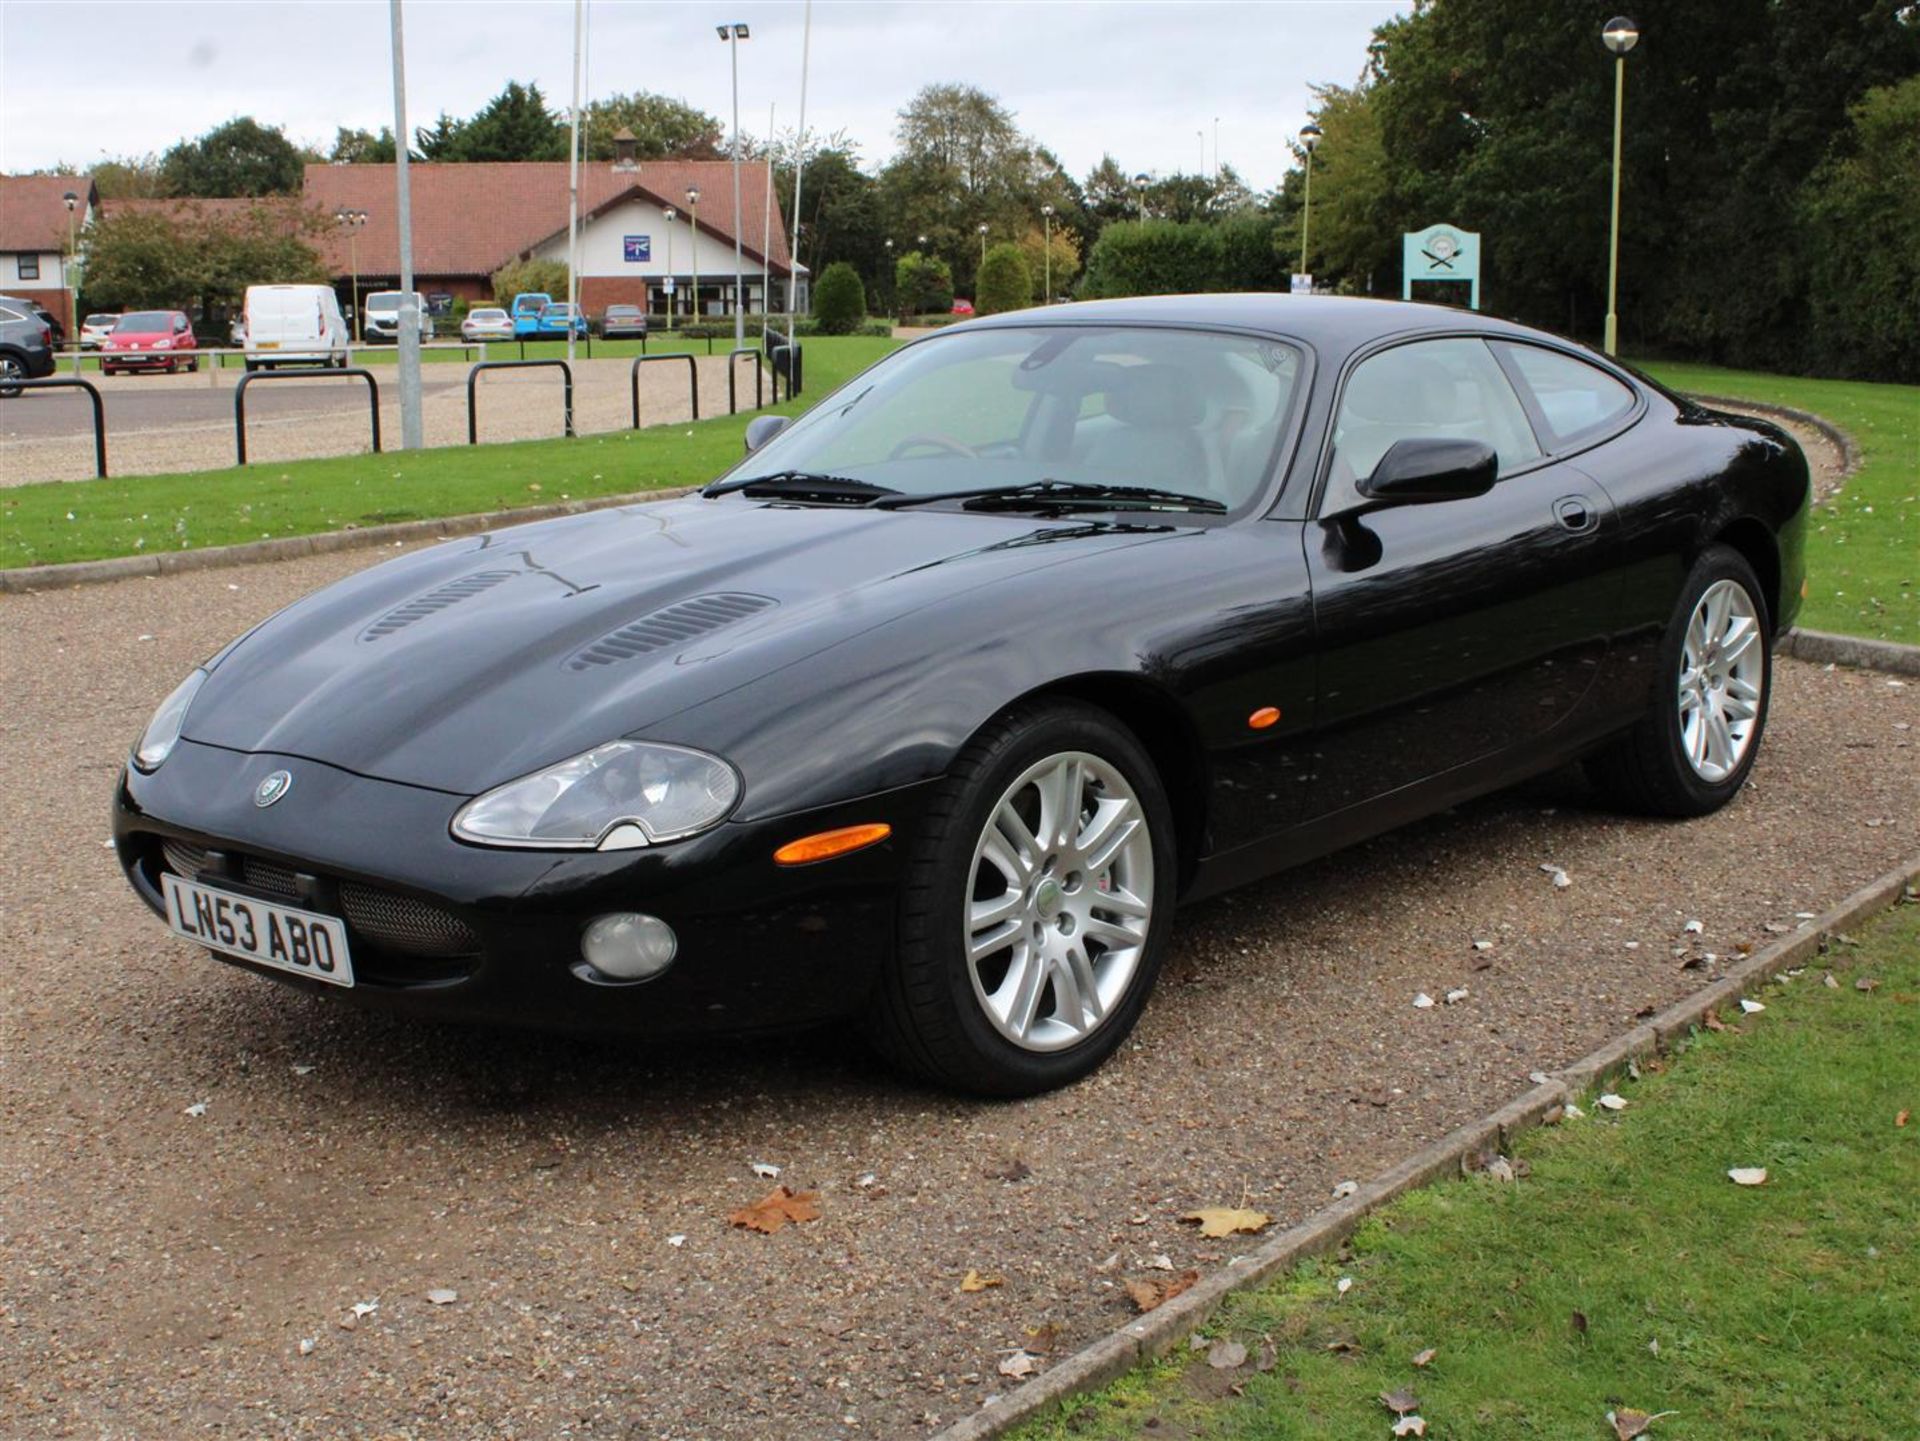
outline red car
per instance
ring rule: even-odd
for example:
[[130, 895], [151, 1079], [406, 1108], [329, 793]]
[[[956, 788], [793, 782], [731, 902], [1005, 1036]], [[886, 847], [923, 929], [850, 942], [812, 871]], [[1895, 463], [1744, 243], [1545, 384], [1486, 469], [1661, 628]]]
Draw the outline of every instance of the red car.
[[144, 369], [164, 369], [171, 373], [183, 367], [190, 371], [197, 371], [196, 341], [187, 316], [181, 311], [156, 310], [129, 313], [121, 317], [100, 346], [101, 371], [106, 374]]

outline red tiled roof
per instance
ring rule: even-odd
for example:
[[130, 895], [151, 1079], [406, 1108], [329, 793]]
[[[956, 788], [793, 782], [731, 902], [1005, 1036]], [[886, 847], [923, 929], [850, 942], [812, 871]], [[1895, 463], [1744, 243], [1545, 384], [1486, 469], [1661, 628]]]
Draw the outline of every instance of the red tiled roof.
[[305, 202], [295, 196], [268, 196], [264, 197], [203, 197], [117, 198], [102, 200], [99, 213], [105, 219], [136, 214], [162, 214], [180, 220], [205, 221], [223, 221], [243, 216], [257, 208], [267, 208], [278, 211], [298, 208]]
[[63, 251], [67, 243], [69, 218], [63, 197], [71, 190], [81, 198], [73, 218], [76, 225], [85, 221], [87, 207], [97, 201], [91, 176], [36, 175], [32, 176], [0, 176], [0, 252]]
[[[569, 167], [565, 161], [507, 163], [414, 163], [410, 167], [414, 270], [419, 276], [488, 275], [567, 229]], [[700, 231], [733, 244], [732, 167], [729, 161], [642, 161], [636, 169], [616, 170], [604, 160], [581, 166], [581, 211], [583, 220], [632, 195], [686, 211], [685, 194], [690, 185], [700, 188]], [[366, 211], [368, 218], [356, 239], [361, 274], [397, 274], [398, 258], [394, 166], [385, 164], [315, 164], [306, 166], [304, 190], [306, 203], [329, 215], [341, 207]], [[766, 164], [741, 162], [742, 251], [759, 260], [765, 219]], [[317, 242], [324, 261], [339, 275], [349, 268], [349, 238], [344, 228], [331, 227]], [[787, 274], [790, 263], [785, 230], [777, 213], [772, 217], [771, 266], [776, 274]]]

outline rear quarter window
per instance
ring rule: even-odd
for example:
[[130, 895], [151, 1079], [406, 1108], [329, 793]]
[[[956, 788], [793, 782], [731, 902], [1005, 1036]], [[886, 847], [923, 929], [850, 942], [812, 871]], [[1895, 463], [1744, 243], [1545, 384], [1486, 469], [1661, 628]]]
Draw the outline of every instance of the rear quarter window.
[[1501, 342], [1498, 347], [1529, 392], [1547, 426], [1555, 450], [1598, 438], [1622, 424], [1635, 407], [1636, 395], [1628, 385], [1595, 366], [1565, 354], [1530, 345]]

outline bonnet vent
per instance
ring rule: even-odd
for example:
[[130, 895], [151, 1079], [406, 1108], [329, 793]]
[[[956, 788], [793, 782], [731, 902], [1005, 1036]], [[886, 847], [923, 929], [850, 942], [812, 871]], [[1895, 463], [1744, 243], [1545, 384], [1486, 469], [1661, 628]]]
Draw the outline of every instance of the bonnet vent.
[[468, 575], [430, 590], [388, 612], [361, 634], [361, 641], [376, 641], [511, 579], [519, 572], [511, 570], [487, 570]]
[[581, 649], [569, 660], [569, 668], [576, 671], [606, 665], [681, 644], [714, 631], [775, 604], [769, 597], [742, 593], [715, 593], [675, 603], [627, 624]]

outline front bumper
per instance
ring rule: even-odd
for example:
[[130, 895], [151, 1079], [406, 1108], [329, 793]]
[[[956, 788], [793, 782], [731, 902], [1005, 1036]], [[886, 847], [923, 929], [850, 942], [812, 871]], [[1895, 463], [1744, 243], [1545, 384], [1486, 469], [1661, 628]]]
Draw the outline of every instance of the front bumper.
[[[395, 1013], [573, 1030], [641, 1033], [736, 1032], [788, 1028], [846, 1015], [862, 1004], [891, 945], [902, 837], [910, 835], [927, 790], [921, 785], [782, 819], [725, 824], [702, 836], [656, 848], [608, 853], [503, 850], [455, 842], [448, 823], [466, 797], [376, 780], [296, 757], [235, 752], [183, 740], [155, 775], [124, 770], [113, 804], [113, 834], [123, 870], [144, 901], [161, 913], [160, 874], [198, 863], [203, 882], [342, 917], [347, 926], [357, 984], [349, 991], [220, 957], [304, 989]], [[574, 975], [582, 930], [595, 916], [618, 910], [640, 910], [665, 919], [679, 937], [678, 955], [664, 975], [636, 984], [593, 984]], [[894, 841], [808, 868], [780, 868], [770, 858], [778, 845], [819, 830], [875, 820], [894, 826]], [[254, 786], [282, 767], [296, 778], [284, 802], [263, 810], [252, 805]]]
[[100, 353], [102, 363], [116, 367], [163, 366], [193, 357], [194, 351], [182, 349], [128, 351], [103, 349]]

